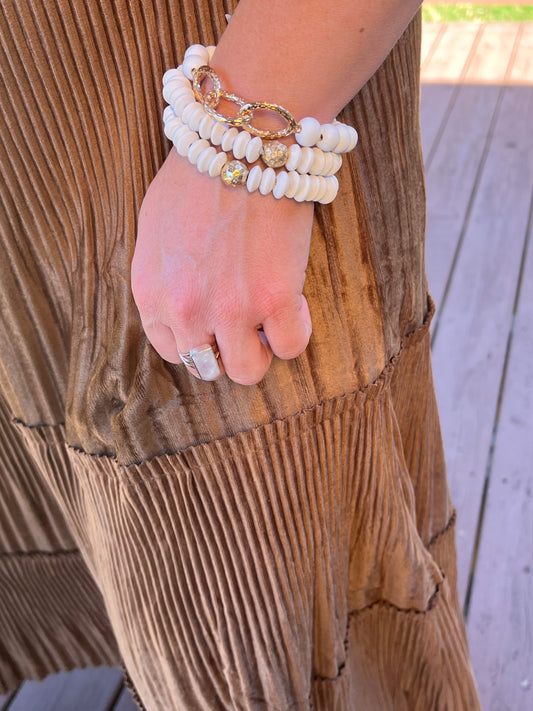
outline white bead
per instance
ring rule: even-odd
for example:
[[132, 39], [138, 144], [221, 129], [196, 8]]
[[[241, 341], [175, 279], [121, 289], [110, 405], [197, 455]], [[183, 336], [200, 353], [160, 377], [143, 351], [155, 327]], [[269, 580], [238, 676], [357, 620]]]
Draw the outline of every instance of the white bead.
[[182, 125], [173, 132], [171, 136], [171, 141], [176, 145], [180, 138], [188, 132], [191, 130], [187, 126], [182, 124]]
[[250, 171], [248, 176], [246, 185], [249, 192], [252, 193], [258, 189], [261, 183], [262, 179], [262, 170], [260, 166], [256, 165]]
[[167, 85], [163, 91], [163, 97], [169, 104], [173, 105], [178, 98], [183, 95], [190, 96], [194, 101], [194, 95], [192, 91], [189, 87], [181, 86]]
[[188, 160], [191, 164], [195, 165], [202, 151], [209, 147], [209, 142], [204, 139], [198, 139], [190, 145], [187, 155]]
[[275, 184], [276, 178], [276, 173], [274, 169], [268, 166], [263, 172], [259, 190], [263, 196], [271, 192]]
[[176, 129], [183, 125], [180, 119], [176, 117], [172, 118], [173, 119], [167, 120], [164, 124], [164, 129], [165, 135], [169, 138]]
[[196, 162], [197, 169], [202, 173], [208, 171], [210, 165], [217, 152], [213, 146], [209, 146], [201, 152]]
[[289, 182], [287, 187], [285, 191], [285, 195], [289, 198], [293, 198], [297, 191], [300, 185], [300, 176], [297, 171], [292, 171], [288, 172]]
[[247, 147], [251, 140], [251, 136], [248, 132], [243, 130], [239, 132], [239, 134], [234, 141], [232, 151], [235, 158], [239, 160], [243, 159], [245, 156]]
[[250, 141], [247, 146], [246, 151], [246, 158], [247, 162], [251, 164], [256, 162], [259, 158], [262, 152], [263, 145], [262, 140], [259, 136], [254, 136]]
[[317, 147], [321, 149], [326, 152], [332, 151], [338, 143], [340, 139], [339, 131], [336, 125], [332, 124], [325, 124], [321, 127], [322, 129], [322, 136], [321, 140], [317, 143]]
[[213, 56], [216, 49], [216, 46], [212, 45], [211, 46], [207, 46], [206, 48], [208, 55], [208, 60], [207, 64], [210, 64]]
[[189, 46], [185, 51], [184, 58], [188, 57], [192, 54], [196, 54], [202, 56], [204, 56], [206, 61], [208, 57], [208, 49], [203, 45], [198, 43]]
[[182, 70], [184, 74], [188, 79], [192, 80], [193, 76], [193, 71], [201, 66], [207, 65], [207, 58], [202, 55], [195, 54], [191, 54], [185, 57], [182, 67]]
[[300, 174], [300, 183], [298, 188], [293, 198], [298, 202], [306, 201], [311, 185], [310, 176], [306, 174]]
[[319, 202], [325, 195], [327, 191], [328, 187], [328, 183], [325, 177], [321, 176], [318, 176], [319, 181], [320, 183], [320, 187], [317, 194], [314, 197], [314, 201]]
[[172, 106], [166, 106], [163, 112], [163, 122], [165, 123], [170, 120], [177, 117]]
[[356, 146], [358, 142], [358, 133], [356, 129], [352, 127], [350, 127], [351, 139], [347, 152], [353, 150]]
[[199, 138], [197, 133], [189, 130], [188, 132], [181, 136], [177, 143], [175, 144], [178, 152], [181, 156], [187, 156], [189, 148], [193, 142]]
[[215, 177], [219, 176], [221, 172], [223, 167], [227, 161], [227, 154], [223, 152], [218, 152], [211, 162], [209, 166], [209, 174], [211, 177]]
[[340, 123], [339, 128], [340, 138], [338, 143], [333, 150], [336, 153], [341, 153], [346, 152], [351, 142], [351, 137], [350, 133], [347, 129], [348, 127]]
[[196, 102], [196, 105], [193, 110], [188, 121], [189, 128], [194, 131], [198, 131], [200, 123], [206, 113], [202, 105]]
[[181, 95], [176, 101], [172, 101], [172, 105], [175, 110], [175, 112], [178, 116], [182, 115], [184, 109], [187, 106], [195, 103], [194, 95]]
[[320, 140], [321, 134], [321, 126], [319, 121], [311, 117], [305, 117], [300, 122], [301, 130], [295, 134], [295, 139], [300, 145], [309, 147], [315, 145]]
[[303, 147], [301, 150], [301, 156], [299, 164], [297, 167], [298, 173], [308, 173], [311, 166], [314, 160], [314, 156], [313, 149], [309, 147]]
[[216, 146], [220, 145], [224, 136], [226, 132], [227, 128], [224, 124], [220, 122], [215, 120], [214, 125], [212, 129], [210, 139], [212, 144]]
[[323, 179], [328, 183], [328, 186], [324, 196], [318, 201], [322, 204], [327, 204], [333, 201], [337, 194], [338, 190], [338, 181], [335, 176], [331, 176]]
[[277, 173], [275, 185], [272, 192], [275, 198], [279, 199], [285, 195], [285, 192], [289, 184], [290, 179], [288, 173], [284, 170], [282, 170]]
[[184, 108], [181, 114], [181, 118], [184, 123], [188, 124], [189, 120], [196, 109], [197, 106], [201, 107], [201, 105], [198, 101], [193, 103]]
[[293, 144], [289, 147], [288, 154], [288, 158], [285, 167], [288, 172], [296, 170], [301, 158], [301, 147], [297, 144]]
[[213, 128], [215, 123], [215, 121], [212, 117], [207, 114], [205, 114], [200, 123], [199, 128], [199, 135], [204, 139], [209, 139]]
[[308, 172], [312, 175], [317, 175], [322, 174], [324, 168], [325, 162], [325, 153], [320, 149], [316, 147], [312, 149], [314, 156], [313, 162], [310, 167]]
[[331, 165], [329, 170], [327, 174], [329, 176], [333, 175], [338, 172], [342, 164], [342, 155], [335, 153], [331, 153]]
[[332, 156], [336, 154], [329, 152], [325, 152], [324, 155], [324, 165], [321, 174], [324, 176], [329, 175], [331, 170], [333, 166], [334, 165]]
[[174, 67], [169, 69], [164, 72], [162, 79], [163, 86], [167, 85], [166, 84], [171, 82], [177, 75], [177, 71]]
[[314, 201], [320, 192], [321, 186], [318, 175], [310, 175], [310, 185], [308, 193], [306, 199], [308, 201]]
[[226, 152], [231, 151], [233, 147], [234, 142], [238, 135], [238, 130], [234, 127], [233, 127], [226, 130], [222, 139], [221, 144], [222, 150]]

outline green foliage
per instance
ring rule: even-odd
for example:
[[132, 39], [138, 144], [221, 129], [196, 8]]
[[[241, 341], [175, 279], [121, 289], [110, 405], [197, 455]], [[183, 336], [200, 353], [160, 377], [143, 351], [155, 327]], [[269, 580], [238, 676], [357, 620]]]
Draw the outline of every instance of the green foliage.
[[466, 4], [448, 5], [430, 4], [424, 3], [422, 10], [423, 20], [427, 22], [451, 22], [472, 21], [482, 23], [507, 22], [520, 22], [533, 21], [533, 5], [476, 5]]

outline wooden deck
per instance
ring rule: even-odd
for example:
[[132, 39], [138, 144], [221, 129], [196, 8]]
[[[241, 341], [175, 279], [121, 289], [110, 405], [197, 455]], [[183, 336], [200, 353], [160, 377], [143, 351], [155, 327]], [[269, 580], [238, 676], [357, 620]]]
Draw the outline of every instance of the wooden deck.
[[[533, 219], [533, 25], [460, 25], [426, 25], [424, 29], [421, 114], [428, 194], [428, 237], [427, 260], [430, 288], [439, 307], [433, 327], [435, 377], [448, 459], [452, 493], [458, 512], [459, 577], [473, 659], [484, 711], [528, 711], [533, 708], [533, 376], [529, 361], [533, 359], [533, 250], [530, 242]], [[122, 688], [120, 671], [100, 668], [56, 675], [42, 682], [26, 682], [8, 699], [0, 699], [0, 711], [132, 711], [136, 708], [128, 692]]]

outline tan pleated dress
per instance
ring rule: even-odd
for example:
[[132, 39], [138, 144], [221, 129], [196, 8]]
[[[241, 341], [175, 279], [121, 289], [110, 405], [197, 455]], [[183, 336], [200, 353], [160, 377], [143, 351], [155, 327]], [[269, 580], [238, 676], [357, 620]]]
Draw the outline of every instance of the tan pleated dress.
[[139, 208], [148, 185], [171, 147], [162, 132], [161, 76], [177, 63], [189, 43], [216, 43], [233, 3], [221, 0], [0, 0], [0, 393], [0, 694], [26, 679], [77, 666], [124, 663], [147, 711], [474, 711], [479, 708], [456, 594], [454, 511], [449, 498], [430, 362], [429, 324], [432, 312], [424, 270], [424, 182], [419, 133], [419, 15], [415, 18], [380, 69], [345, 110], [342, 118], [359, 129], [360, 145], [343, 163], [338, 197], [332, 205], [317, 207], [305, 290], [315, 325], [308, 349], [295, 361], [276, 360], [260, 385], [244, 388], [224, 378], [212, 384], [196, 381], [181, 367], [163, 362], [145, 339], [130, 291], [129, 274]]

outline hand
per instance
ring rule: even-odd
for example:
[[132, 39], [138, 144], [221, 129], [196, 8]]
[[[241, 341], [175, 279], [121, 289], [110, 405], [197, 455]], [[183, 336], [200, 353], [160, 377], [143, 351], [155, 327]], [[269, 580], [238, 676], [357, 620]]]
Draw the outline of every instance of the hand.
[[[147, 337], [157, 351], [166, 361], [181, 363], [178, 351], [185, 352], [216, 339], [227, 375], [238, 384], [254, 384], [260, 381], [270, 366], [273, 354], [284, 359], [295, 358], [306, 348], [311, 332], [311, 322], [307, 302], [302, 294], [308, 257], [314, 205], [283, 198], [277, 201], [272, 195], [250, 194], [245, 187], [229, 188], [219, 180], [200, 173], [173, 149], [149, 188], [140, 211], [137, 241], [132, 266], [132, 289]], [[260, 336], [258, 328], [263, 328], [268, 344]]]

